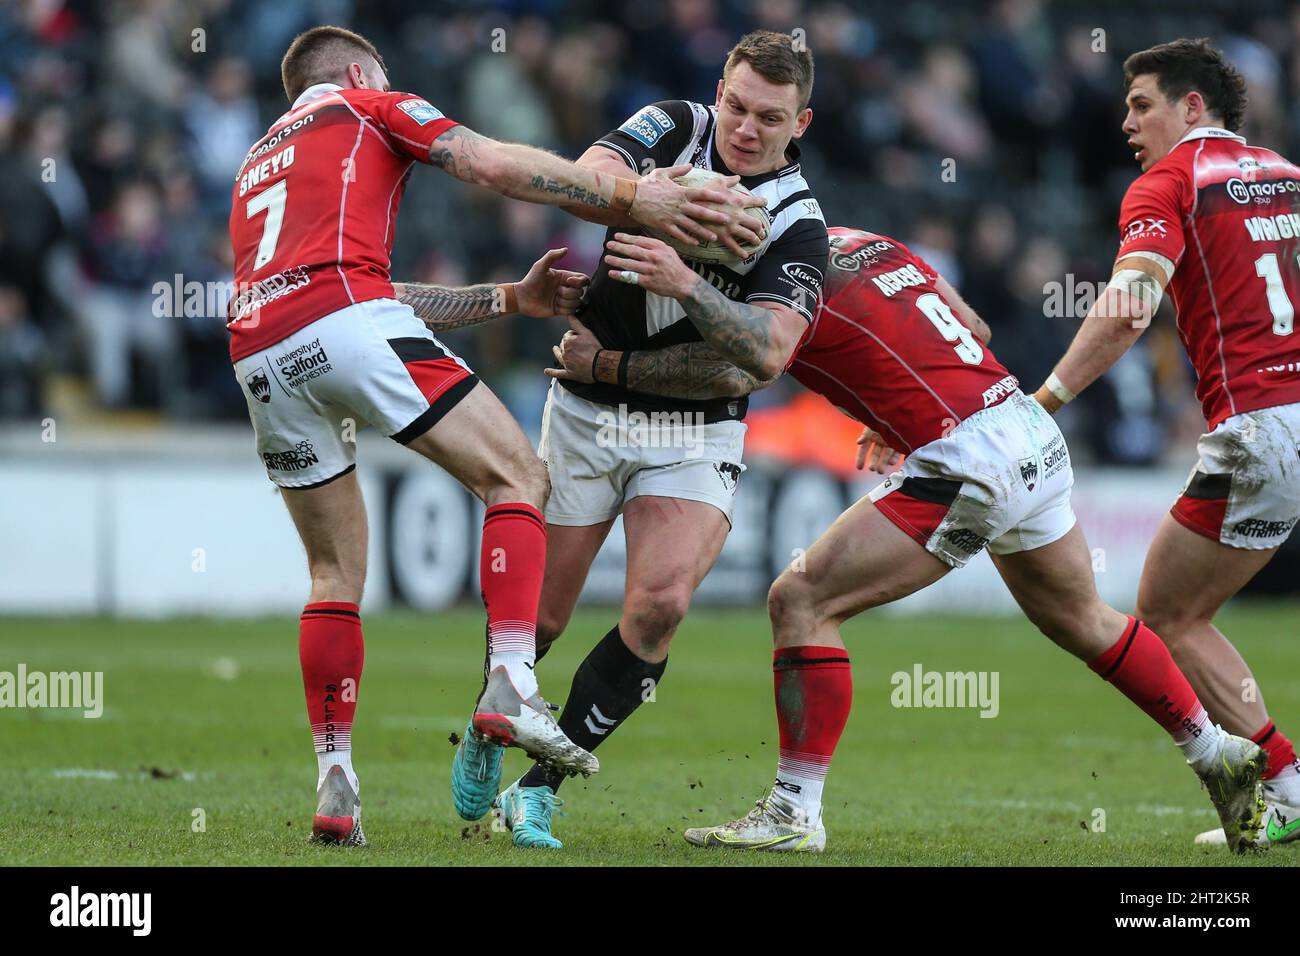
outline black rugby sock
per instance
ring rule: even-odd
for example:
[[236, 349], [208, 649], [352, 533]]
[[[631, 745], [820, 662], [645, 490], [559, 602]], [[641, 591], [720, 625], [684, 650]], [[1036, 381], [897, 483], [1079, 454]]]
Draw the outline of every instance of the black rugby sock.
[[[653, 693], [666, 668], [667, 660], [654, 664], [643, 661], [627, 648], [616, 625], [596, 646], [578, 667], [558, 724], [571, 741], [589, 751], [593, 751]], [[565, 775], [550, 772], [535, 764], [523, 777], [520, 786], [533, 787], [545, 784], [557, 791]]]

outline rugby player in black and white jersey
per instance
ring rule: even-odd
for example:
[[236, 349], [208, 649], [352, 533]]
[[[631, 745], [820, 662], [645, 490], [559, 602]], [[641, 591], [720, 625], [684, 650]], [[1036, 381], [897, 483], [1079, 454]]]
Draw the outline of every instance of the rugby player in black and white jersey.
[[[784, 34], [762, 31], [746, 35], [729, 53], [713, 106], [678, 100], [649, 104], [593, 145], [577, 164], [621, 176], [687, 164], [733, 176], [764, 202], [771, 219], [769, 242], [750, 258], [727, 265], [688, 259], [699, 278], [689, 297], [669, 299], [614, 277], [608, 268], [599, 268], [577, 315], [601, 343], [588, 375], [573, 375], [558, 361], [543, 420], [539, 454], [548, 466], [553, 489], [546, 510], [548, 552], [538, 622], [538, 655], [565, 630], [594, 558], [618, 515], [622, 513], [628, 557], [622, 616], [579, 665], [559, 725], [581, 746], [592, 749], [608, 738], [654, 690], [665, 671], [670, 641], [700, 582], [713, 565], [725, 543], [742, 462], [748, 392], [776, 378], [779, 368], [764, 382], [724, 361], [706, 345], [691, 320], [692, 312], [771, 310], [794, 344], [812, 319], [828, 257], [828, 234], [818, 202], [801, 174], [797, 144], [811, 121], [812, 56]], [[561, 778], [536, 765], [499, 796], [497, 805], [519, 846], [559, 847], [549, 824]], [[644, 236], [633, 223], [608, 218], [607, 248], [615, 250], [629, 235]], [[677, 382], [670, 399], [652, 393], [656, 376]], [[482, 773], [499, 775], [499, 762], [483, 743]], [[719, 377], [744, 377], [717, 400]], [[656, 350], [686, 345], [663, 353], [668, 365], [655, 362]]]

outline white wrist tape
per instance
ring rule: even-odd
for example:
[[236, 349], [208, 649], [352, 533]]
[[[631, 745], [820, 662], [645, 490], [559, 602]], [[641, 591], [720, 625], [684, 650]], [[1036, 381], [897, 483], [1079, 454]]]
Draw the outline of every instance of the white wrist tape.
[[1044, 386], [1063, 404], [1067, 404], [1076, 398], [1075, 394], [1065, 387], [1054, 371], [1052, 372], [1045, 381]]

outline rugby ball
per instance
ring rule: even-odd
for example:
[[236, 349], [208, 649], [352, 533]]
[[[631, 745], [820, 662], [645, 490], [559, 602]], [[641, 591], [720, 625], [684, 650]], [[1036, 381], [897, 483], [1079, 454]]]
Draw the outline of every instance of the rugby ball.
[[[743, 258], [738, 258], [720, 241], [707, 241], [697, 245], [691, 245], [666, 234], [650, 229], [650, 234], [662, 240], [686, 259], [730, 265], [746, 261], [764, 252], [771, 240], [771, 218], [768, 210], [764, 205], [749, 208], [748, 214], [759, 220], [762, 225], [760, 243], [749, 246], [742, 246], [746, 254]], [[720, 173], [697, 167], [684, 175], [675, 178], [675, 182], [687, 188], [707, 187], [714, 181], [725, 177]], [[729, 188], [749, 196], [750, 190], [739, 183]]]

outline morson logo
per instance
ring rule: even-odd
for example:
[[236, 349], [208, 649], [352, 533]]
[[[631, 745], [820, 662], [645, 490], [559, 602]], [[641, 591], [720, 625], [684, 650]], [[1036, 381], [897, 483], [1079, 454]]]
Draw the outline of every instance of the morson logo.
[[1259, 204], [1267, 204], [1272, 202], [1273, 197], [1291, 193], [1300, 193], [1300, 182], [1295, 179], [1248, 183], [1239, 178], [1233, 178], [1226, 181], [1225, 188], [1228, 196], [1236, 203], [1245, 205], [1253, 201]]
[[837, 236], [831, 239], [830, 265], [840, 271], [857, 272], [864, 266], [872, 266], [879, 256], [890, 249], [894, 248], [894, 243], [882, 239], [862, 246], [850, 253], [836, 251], [835, 246], [850, 244], [850, 239]]

